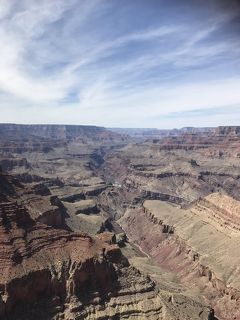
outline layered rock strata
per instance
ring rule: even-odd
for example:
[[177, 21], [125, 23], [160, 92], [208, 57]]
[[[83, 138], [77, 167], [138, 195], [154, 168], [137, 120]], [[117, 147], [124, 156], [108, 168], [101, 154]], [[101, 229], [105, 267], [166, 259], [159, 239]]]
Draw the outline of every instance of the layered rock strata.
[[126, 214], [119, 220], [123, 228], [128, 235], [130, 240], [140, 246], [142, 250], [146, 252], [162, 267], [178, 275], [183, 283], [188, 286], [190, 291], [194, 290], [198, 287], [200, 296], [214, 306], [220, 319], [238, 319], [240, 316], [238, 307], [240, 302], [239, 263], [239, 254], [240, 236], [238, 228], [240, 207], [239, 202], [221, 194], [213, 194], [198, 202], [191, 208], [187, 210], [159, 201], [146, 200], [141, 208], [127, 210]]
[[[184, 315], [184, 319], [204, 319], [207, 313], [207, 309], [191, 300], [188, 313], [184, 308], [180, 310], [176, 307], [182, 305], [181, 298], [176, 296], [174, 306], [168, 293], [160, 293], [155, 284], [149, 277], [144, 276], [130, 265], [115, 243], [115, 237], [109, 233], [101, 233], [96, 239], [85, 234], [54, 228], [45, 224], [38, 222], [31, 217], [21, 197], [21, 202], [18, 198], [19, 192], [23, 193], [22, 187], [13, 185], [13, 190], [8, 191], [11, 184], [10, 176], [0, 174], [5, 199], [0, 201], [0, 319], [9, 320], [34, 320], [50, 319], [54, 320], [93, 319], [149, 319], [153, 320], [176, 319], [176, 314]], [[188, 301], [183, 300], [186, 306]], [[30, 202], [34, 200], [27, 198]]]
[[162, 306], [153, 282], [142, 276], [128, 265], [117, 246], [111, 243], [108, 236], [101, 235], [100, 239], [95, 240], [86, 235], [67, 232], [63, 230], [56, 230], [43, 224], [35, 223], [29, 216], [25, 208], [19, 206], [17, 202], [9, 202], [0, 204], [0, 242], [1, 246], [0, 273], [0, 292], [1, 296], [0, 303], [0, 319], [100, 319], [104, 318], [113, 319], [119, 315], [127, 316], [135, 314], [135, 318], [141, 318], [144, 314], [151, 319], [161, 319], [159, 315]]

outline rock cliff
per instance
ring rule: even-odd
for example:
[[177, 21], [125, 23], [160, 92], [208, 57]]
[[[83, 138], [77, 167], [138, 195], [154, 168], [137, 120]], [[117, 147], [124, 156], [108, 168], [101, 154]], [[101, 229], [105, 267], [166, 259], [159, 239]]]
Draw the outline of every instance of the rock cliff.
[[16, 137], [16, 136], [28, 138], [32, 136], [38, 137], [55, 139], [60, 140], [69, 140], [79, 138], [84, 139], [89, 138], [94, 140], [111, 139], [119, 137], [118, 133], [113, 133], [102, 127], [93, 126], [75, 125], [31, 125], [9, 124], [0, 124], [0, 134], [7, 137]]
[[[56, 229], [49, 225], [37, 221], [31, 213], [33, 201], [38, 202], [38, 198], [26, 198], [29, 193], [29, 189], [23, 191], [23, 186], [10, 176], [0, 173], [2, 191], [5, 196], [0, 202], [0, 319], [9, 320], [34, 320], [50, 319], [54, 320], [93, 319], [149, 319], [154, 320], [177, 319], [176, 314], [181, 315], [181, 319], [205, 319], [208, 309], [191, 300], [182, 300], [181, 296], [175, 296], [174, 305], [170, 293], [160, 292], [153, 281], [131, 266], [115, 243], [115, 236], [110, 233], [102, 233], [94, 238], [82, 233], [65, 230], [60, 228]], [[40, 201], [37, 209], [41, 211]], [[55, 197], [54, 206], [58, 202]], [[45, 197], [49, 197], [44, 191]]]
[[[143, 276], [136, 270], [130, 266], [127, 260], [121, 253], [120, 249], [114, 242], [114, 237], [110, 234], [101, 234], [95, 239], [83, 234], [54, 228], [35, 221], [30, 217], [28, 209], [16, 199], [12, 199], [12, 194], [8, 192], [8, 185], [1, 183], [2, 188], [6, 188], [6, 200], [0, 202], [0, 319], [9, 319], [100, 319], [104, 318], [113, 319], [121, 316], [139, 319], [144, 317], [152, 319], [162, 319], [161, 312], [163, 305], [154, 284], [150, 279]], [[9, 177], [1, 174], [1, 180], [9, 181]]]
[[[222, 320], [238, 319], [239, 287], [238, 251], [239, 245], [239, 211], [240, 189], [239, 140], [238, 127], [219, 128], [215, 130], [194, 130], [190, 128], [164, 138], [137, 142], [127, 137], [122, 137], [103, 128], [76, 126], [27, 126], [11, 125], [0, 125], [0, 163], [9, 174], [0, 172], [1, 241], [2, 263], [0, 310], [3, 320], [54, 319], [182, 319], [207, 319], [208, 312], [205, 303], [215, 308], [217, 317]], [[116, 237], [104, 231], [111, 231], [120, 234]], [[121, 243], [121, 251], [115, 243]], [[23, 311], [23, 301], [27, 307]], [[124, 242], [119, 235], [124, 235]], [[128, 261], [121, 252], [128, 256]]]
[[[143, 251], [148, 253], [160, 266], [178, 275], [185, 286], [186, 284], [191, 292], [197, 284], [199, 290], [199, 296], [202, 296], [212, 304], [217, 312], [221, 319], [229, 320], [236, 319], [240, 316], [238, 306], [240, 301], [239, 264], [239, 257], [238, 252], [240, 243], [239, 228], [238, 230], [240, 207], [239, 202], [221, 194], [213, 194], [201, 200], [195, 204], [189, 209], [185, 210], [179, 207], [156, 200], [149, 200], [145, 201], [142, 208], [133, 209], [129, 209], [120, 220], [120, 224], [128, 235], [130, 240], [140, 246]], [[149, 230], [151, 230], [151, 236], [149, 236]]]

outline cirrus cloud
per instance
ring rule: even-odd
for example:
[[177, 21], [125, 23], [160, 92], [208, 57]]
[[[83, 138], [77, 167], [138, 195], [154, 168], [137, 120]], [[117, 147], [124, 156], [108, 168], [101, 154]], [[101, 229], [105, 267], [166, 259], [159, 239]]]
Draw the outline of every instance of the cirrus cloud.
[[[234, 2], [223, 11], [216, 8], [216, 1], [202, 1], [202, 6], [187, 6], [190, 2], [186, 0], [181, 2], [174, 0], [169, 4], [166, 0], [130, 2], [123, 0], [120, 5], [118, 1], [94, 0], [69, 1], [57, 0], [44, 0], [40, 2], [35, 0], [12, 1], [0, 0], [0, 118], [1, 122], [92, 124], [110, 126], [162, 127], [171, 126], [191, 125], [193, 119], [180, 117], [180, 112], [190, 112], [191, 117], [195, 117], [195, 124], [202, 127], [209, 121], [208, 110], [212, 108], [222, 114], [222, 108], [229, 106], [231, 113], [225, 120], [236, 124], [240, 117], [240, 96], [239, 92], [240, 80], [240, 43], [236, 30], [239, 11]], [[211, 118], [212, 125], [222, 124], [222, 117]], [[200, 118], [194, 110], [202, 110]]]

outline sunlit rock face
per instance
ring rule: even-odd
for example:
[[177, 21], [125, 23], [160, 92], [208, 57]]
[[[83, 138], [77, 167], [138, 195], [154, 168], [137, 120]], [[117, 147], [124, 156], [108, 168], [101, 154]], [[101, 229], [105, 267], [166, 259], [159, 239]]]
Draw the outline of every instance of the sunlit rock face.
[[1, 181], [5, 180], [7, 184], [1, 186], [7, 198], [0, 203], [0, 246], [1, 258], [0, 262], [1, 274], [1, 304], [0, 313], [1, 319], [41, 319], [45, 318], [60, 319], [101, 319], [103, 315], [113, 319], [116, 315], [136, 313], [138, 318], [142, 317], [145, 313], [151, 315], [151, 319], [158, 319], [157, 315], [163, 306], [154, 284], [150, 279], [143, 276], [136, 270], [130, 266], [127, 260], [122, 254], [114, 239], [113, 234], [103, 233], [96, 238], [92, 238], [85, 234], [68, 231], [60, 228], [56, 229], [46, 224], [37, 222], [31, 218], [28, 209], [17, 199], [8, 194], [8, 183], [12, 183], [9, 177], [1, 174]]
[[0, 219], [1, 281], [0, 318], [7, 319], [124, 319], [208, 319], [211, 306], [215, 311], [215, 317], [227, 320], [238, 318], [239, 290], [238, 284], [239, 212], [239, 136], [237, 128], [184, 132], [175, 136], [159, 137], [145, 141], [109, 132], [103, 128], [75, 128], [68, 137], [60, 131], [66, 126], [37, 127], [33, 136], [24, 126], [18, 126], [17, 135], [11, 126], [0, 137]]

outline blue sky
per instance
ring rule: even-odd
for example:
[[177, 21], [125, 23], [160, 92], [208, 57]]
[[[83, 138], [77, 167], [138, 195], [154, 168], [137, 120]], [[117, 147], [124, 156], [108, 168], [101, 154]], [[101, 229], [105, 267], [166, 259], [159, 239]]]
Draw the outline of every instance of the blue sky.
[[240, 67], [239, 8], [238, 1], [200, 0], [120, 0], [0, 0], [0, 122], [88, 124], [112, 127], [147, 127], [168, 128], [188, 126], [240, 125]]

